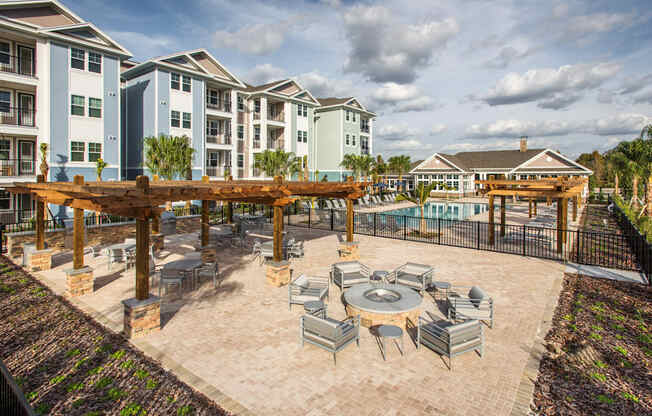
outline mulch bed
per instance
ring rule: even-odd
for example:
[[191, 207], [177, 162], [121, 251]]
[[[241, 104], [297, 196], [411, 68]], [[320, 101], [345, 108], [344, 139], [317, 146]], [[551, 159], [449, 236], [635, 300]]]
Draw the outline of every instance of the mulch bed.
[[27, 399], [38, 414], [65, 415], [111, 415], [130, 416], [153, 415], [227, 415], [225, 411], [201, 394], [179, 380], [171, 373], [133, 347], [124, 337], [105, 328], [61, 297], [56, 295], [21, 268], [2, 255], [0, 259], [0, 357], [24, 392]]
[[584, 277], [567, 277], [554, 315], [552, 328], [545, 338], [547, 351], [540, 363], [540, 371], [535, 388], [533, 410], [538, 415], [651, 415], [652, 409], [652, 287], [639, 284]]

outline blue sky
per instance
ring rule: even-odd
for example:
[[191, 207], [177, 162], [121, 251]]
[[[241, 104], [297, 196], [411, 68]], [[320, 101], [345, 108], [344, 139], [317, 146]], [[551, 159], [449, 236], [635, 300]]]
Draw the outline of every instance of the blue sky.
[[597, 149], [602, 151], [637, 135], [644, 125], [652, 122], [652, 11], [649, 0], [579, 0], [557, 1], [524, 0], [356, 1], [326, 0], [301, 1], [253, 0], [140, 1], [64, 0], [65, 5], [121, 42], [139, 60], [183, 50], [204, 47], [241, 79], [255, 84], [292, 76], [317, 96], [355, 96], [378, 115], [374, 151], [384, 155], [405, 154], [420, 159], [436, 151], [452, 153], [467, 150], [517, 148], [518, 136], [529, 135], [530, 147], [551, 147], [572, 156]]

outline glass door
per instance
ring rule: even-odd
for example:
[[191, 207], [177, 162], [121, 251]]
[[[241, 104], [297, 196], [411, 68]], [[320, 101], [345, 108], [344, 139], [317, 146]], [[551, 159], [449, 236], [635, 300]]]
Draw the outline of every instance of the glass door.
[[34, 74], [34, 49], [27, 47], [18, 45], [18, 74], [33, 76]]
[[20, 93], [18, 96], [19, 105], [18, 116], [18, 121], [19, 125], [34, 127], [34, 95]]
[[35, 147], [33, 141], [25, 141], [21, 140], [19, 143], [19, 175], [34, 175], [34, 153]]

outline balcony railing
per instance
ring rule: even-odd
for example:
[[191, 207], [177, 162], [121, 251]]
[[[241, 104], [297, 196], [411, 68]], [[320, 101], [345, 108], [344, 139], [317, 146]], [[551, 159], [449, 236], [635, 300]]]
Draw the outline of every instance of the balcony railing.
[[268, 120], [275, 121], [284, 122], [284, 112], [282, 111], [280, 112], [275, 113], [273, 112], [268, 112]]
[[0, 102], [0, 124], [7, 125], [35, 127], [35, 110], [13, 107], [3, 106]]
[[24, 57], [9, 55], [2, 53], [0, 55], [0, 72], [4, 72], [33, 77], [35, 74], [34, 63], [31, 57]]
[[221, 133], [223, 134], [210, 135], [212, 134], [207, 134], [206, 138], [206, 142], [208, 143], [224, 145], [231, 145], [232, 143], [231, 138], [231, 134], [229, 133]]
[[369, 133], [370, 130], [368, 125], [361, 125], [360, 127], [360, 131], [364, 133]]
[[210, 177], [224, 177], [225, 173], [230, 167], [226, 165], [222, 166], [207, 166], [205, 167], [206, 171], [206, 175]]
[[284, 140], [282, 139], [279, 139], [275, 140], [268, 140], [267, 143], [267, 148], [272, 150], [276, 150], [279, 149], [284, 150]]
[[255, 149], [259, 149], [260, 147], [260, 143], [261, 143], [260, 139], [254, 139], [253, 142], [253, 148]]
[[261, 116], [260, 112], [254, 112], [253, 115], [253, 119], [256, 120], [260, 120]]
[[216, 110], [230, 113], [231, 111], [231, 103], [226, 101], [213, 101], [209, 99], [206, 104], [207, 108], [215, 109]]
[[34, 160], [30, 159], [0, 159], [0, 177], [28, 176], [32, 176], [35, 175], [35, 164]]
[[369, 155], [369, 148], [362, 147], [361, 149], [361, 153], [364, 155]]

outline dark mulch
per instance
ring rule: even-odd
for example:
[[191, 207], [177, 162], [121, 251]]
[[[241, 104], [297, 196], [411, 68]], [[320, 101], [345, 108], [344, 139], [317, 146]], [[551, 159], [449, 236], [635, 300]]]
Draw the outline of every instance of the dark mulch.
[[534, 411], [542, 415], [652, 415], [652, 287], [639, 284], [583, 277], [567, 277], [554, 315], [552, 328], [545, 338], [547, 351], [540, 364], [540, 373], [536, 383], [534, 397]]
[[56, 295], [30, 275], [4, 257], [0, 257], [0, 357], [23, 390], [32, 407], [40, 414], [65, 415], [207, 415], [223, 415], [228, 414], [204, 396], [179, 380], [172, 374], [131, 346], [125, 338], [106, 329], [62, 298]]

